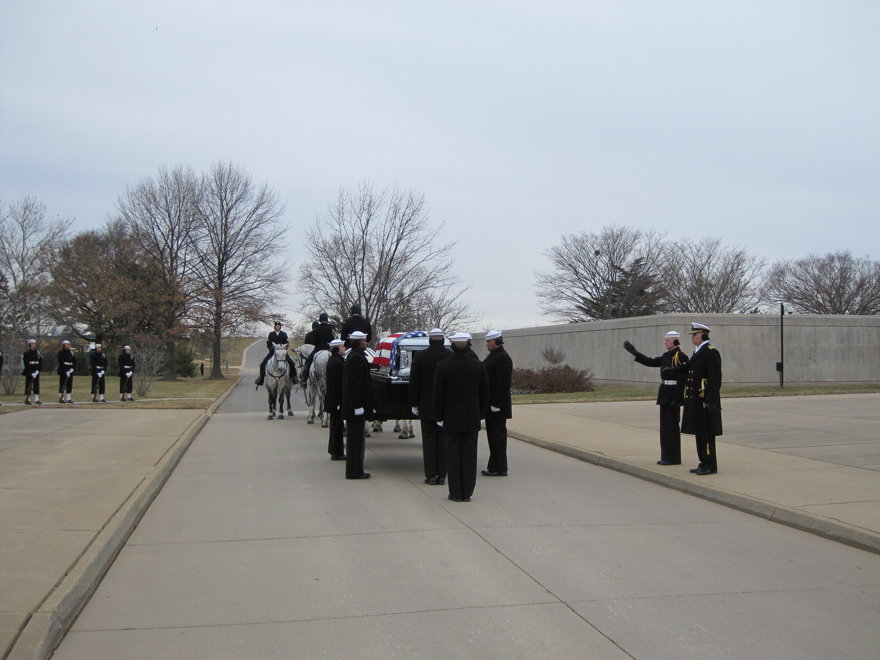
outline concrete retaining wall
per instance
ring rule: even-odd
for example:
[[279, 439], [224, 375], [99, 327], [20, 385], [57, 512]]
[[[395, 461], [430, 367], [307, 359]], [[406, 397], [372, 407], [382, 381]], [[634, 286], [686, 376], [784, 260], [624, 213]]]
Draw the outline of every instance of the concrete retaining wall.
[[[540, 368], [548, 366], [541, 353], [546, 348], [554, 348], [564, 352], [566, 364], [578, 369], [589, 369], [596, 379], [605, 382], [636, 383], [657, 383], [658, 371], [635, 363], [622, 347], [623, 341], [628, 339], [644, 354], [656, 357], [664, 352], [663, 334], [672, 328], [682, 333], [681, 345], [689, 355], [693, 350], [688, 331], [692, 320], [712, 327], [710, 341], [723, 355], [723, 375], [725, 384], [779, 384], [776, 364], [780, 357], [780, 315], [705, 314], [699, 315], [667, 314], [605, 321], [504, 330], [505, 346], [517, 367]], [[784, 319], [784, 377], [786, 384], [827, 382], [872, 383], [880, 382], [880, 316], [810, 315], [786, 315]], [[482, 358], [485, 354], [485, 344], [477, 334], [474, 349]]]

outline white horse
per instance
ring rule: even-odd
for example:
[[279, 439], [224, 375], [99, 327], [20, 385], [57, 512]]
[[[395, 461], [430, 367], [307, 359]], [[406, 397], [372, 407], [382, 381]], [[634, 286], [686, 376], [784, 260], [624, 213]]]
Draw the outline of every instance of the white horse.
[[271, 420], [275, 418], [276, 412], [276, 400], [278, 409], [278, 419], [284, 419], [284, 407], [287, 402], [288, 415], [293, 416], [288, 399], [292, 380], [287, 358], [287, 344], [279, 345], [275, 344], [272, 358], [267, 362], [264, 383], [268, 393], [269, 413], [267, 419]]
[[329, 425], [329, 413], [325, 411], [324, 403], [326, 395], [326, 373], [330, 352], [322, 349], [315, 354], [310, 368], [308, 382], [309, 415], [306, 423], [312, 424], [317, 416], [321, 416], [321, 426], [326, 429]]

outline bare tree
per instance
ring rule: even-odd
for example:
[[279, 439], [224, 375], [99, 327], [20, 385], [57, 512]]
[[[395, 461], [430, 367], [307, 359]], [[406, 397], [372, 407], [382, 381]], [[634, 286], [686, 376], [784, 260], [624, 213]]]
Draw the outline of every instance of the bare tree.
[[200, 190], [199, 182], [192, 170], [179, 166], [171, 170], [161, 168], [155, 178], [142, 180], [134, 189], [127, 188], [116, 204], [120, 218], [126, 224], [144, 257], [158, 268], [151, 285], [155, 296], [156, 311], [162, 320], [162, 327], [157, 329], [165, 344], [167, 354], [164, 379], [175, 380], [174, 353], [175, 342], [183, 330], [183, 321], [191, 307], [193, 288], [193, 247], [198, 241], [198, 197]]
[[662, 254], [662, 235], [624, 227], [606, 227], [598, 234], [583, 232], [564, 236], [561, 243], [546, 252], [554, 267], [554, 271], [547, 273], [536, 273], [537, 296], [544, 313], [558, 320], [576, 322], [653, 314], [663, 311], [665, 291], [659, 278], [660, 261]]
[[26, 331], [41, 335], [46, 318], [45, 292], [51, 281], [50, 272], [52, 261], [62, 239], [72, 222], [66, 219], [46, 220], [46, 206], [34, 197], [26, 197], [7, 206], [0, 201], [0, 276], [5, 300], [0, 305], [0, 325], [11, 338], [19, 340]]
[[300, 288], [306, 299], [305, 308], [325, 310], [339, 317], [346, 317], [350, 304], [361, 303], [364, 315], [372, 319], [375, 330], [388, 329], [399, 323], [415, 323], [420, 312], [431, 298], [435, 302], [445, 300], [439, 293], [457, 284], [452, 272], [451, 252], [454, 244], [439, 244], [436, 239], [444, 224], [430, 221], [422, 195], [390, 187], [377, 194], [369, 183], [363, 183], [357, 192], [341, 190], [336, 201], [329, 206], [327, 214], [318, 218], [314, 228], [307, 232], [306, 244], [311, 258], [300, 266]]
[[136, 360], [137, 367], [133, 377], [133, 387], [140, 397], [147, 396], [158, 375], [163, 372], [166, 358], [165, 349], [162, 342], [149, 338], [144, 338], [132, 343], [133, 351]]
[[661, 270], [666, 289], [667, 311], [674, 312], [707, 313], [742, 313], [753, 309], [760, 301], [760, 286], [765, 263], [763, 259], [750, 256], [741, 248], [724, 248], [719, 238], [706, 238], [698, 242], [687, 239], [666, 245], [666, 256]]
[[868, 315], [880, 314], [880, 262], [864, 258], [854, 258], [850, 252], [839, 251], [822, 256], [812, 255], [800, 260], [776, 262], [769, 271], [766, 280], [765, 302], [783, 301], [796, 311], [802, 313]]
[[221, 377], [221, 341], [224, 334], [238, 329], [251, 322], [268, 318], [268, 309], [278, 301], [287, 266], [285, 257], [284, 230], [279, 221], [283, 210], [275, 193], [265, 184], [255, 187], [249, 174], [233, 163], [216, 163], [203, 178], [198, 207], [199, 230], [194, 269], [196, 284], [197, 320], [212, 338], [212, 377]]

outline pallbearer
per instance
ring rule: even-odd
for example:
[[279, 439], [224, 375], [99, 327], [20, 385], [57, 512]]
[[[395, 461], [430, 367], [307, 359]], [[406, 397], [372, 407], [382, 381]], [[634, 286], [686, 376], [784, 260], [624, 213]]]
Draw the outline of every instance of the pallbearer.
[[446, 451], [443, 439], [443, 430], [437, 426], [433, 400], [435, 374], [437, 365], [450, 357], [453, 353], [445, 347], [444, 333], [442, 329], [434, 328], [429, 333], [429, 348], [413, 353], [410, 372], [409, 393], [412, 412], [420, 421], [423, 451], [425, 482], [430, 485], [444, 485], [446, 476]]
[[344, 343], [341, 339], [334, 339], [329, 342], [330, 355], [326, 368], [326, 393], [324, 401], [326, 411], [329, 415], [329, 428], [328, 451], [332, 460], [345, 460], [344, 443], [344, 423], [341, 409], [343, 392], [343, 378], [345, 361], [341, 353]]
[[119, 374], [120, 382], [120, 401], [135, 401], [132, 397], [133, 376], [135, 368], [135, 361], [133, 356], [131, 346], [125, 345], [118, 359]]
[[76, 360], [75, 355], [71, 349], [71, 344], [69, 340], [63, 340], [62, 346], [57, 355], [57, 372], [59, 376], [59, 403], [65, 403], [64, 395], [66, 394], [66, 403], [73, 403], [71, 397], [73, 382], [73, 377], [76, 364]]
[[512, 360], [503, 345], [504, 341], [502, 331], [489, 331], [485, 336], [488, 355], [483, 361], [488, 376], [489, 390], [489, 410], [485, 418], [489, 452], [487, 468], [481, 472], [483, 476], [508, 476], [507, 449], [507, 419], [512, 418], [512, 407], [511, 394], [513, 365]]
[[364, 458], [365, 454], [364, 431], [365, 422], [372, 413], [372, 400], [369, 364], [364, 351], [367, 343], [367, 334], [360, 331], [354, 331], [348, 337], [350, 349], [345, 360], [343, 375], [342, 413], [347, 426], [346, 479], [369, 479], [371, 475], [364, 471]]

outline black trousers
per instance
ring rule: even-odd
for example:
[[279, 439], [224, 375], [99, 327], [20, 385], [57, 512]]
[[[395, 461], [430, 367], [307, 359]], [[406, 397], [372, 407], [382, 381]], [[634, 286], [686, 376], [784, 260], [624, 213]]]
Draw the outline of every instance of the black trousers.
[[487, 470], [493, 472], [501, 472], [503, 473], [508, 471], [507, 455], [507, 419], [503, 412], [490, 412], [487, 415], [485, 420], [489, 451], [489, 457], [487, 466]]
[[126, 378], [124, 375], [120, 375], [120, 394], [132, 394], [133, 377]]
[[329, 429], [328, 452], [331, 456], [341, 456], [345, 453], [344, 440], [344, 424], [341, 411], [337, 410], [329, 412]]
[[346, 472], [346, 477], [357, 477], [364, 474], [365, 440], [364, 438], [365, 422], [365, 416], [353, 416], [345, 418], [347, 431]]
[[447, 459], [442, 427], [437, 426], [436, 420], [421, 420], [420, 425], [422, 438], [424, 470], [426, 478], [437, 477], [445, 478], [447, 473], [446, 463]]
[[476, 482], [478, 432], [450, 432], [444, 430], [443, 434], [447, 457], [447, 483], [450, 496], [454, 498], [472, 497]]
[[35, 379], [29, 372], [25, 378], [25, 397], [29, 396], [31, 393], [36, 394], [40, 394], [40, 378], [39, 374]]
[[664, 461], [675, 464], [681, 464], [680, 406], [675, 405], [659, 405], [660, 415], [660, 458]]
[[703, 435], [695, 435], [697, 452], [701, 466], [707, 469], [717, 471], [716, 439], [715, 436]]
[[73, 375], [69, 377], [65, 374], [61, 374], [59, 377], [59, 394], [64, 393], [72, 393]]
[[93, 374], [92, 378], [91, 393], [104, 395], [106, 383], [105, 382], [105, 377], [99, 377]]

